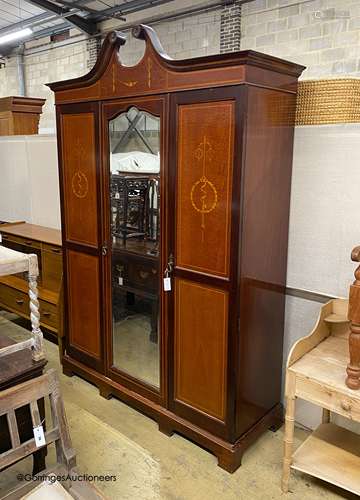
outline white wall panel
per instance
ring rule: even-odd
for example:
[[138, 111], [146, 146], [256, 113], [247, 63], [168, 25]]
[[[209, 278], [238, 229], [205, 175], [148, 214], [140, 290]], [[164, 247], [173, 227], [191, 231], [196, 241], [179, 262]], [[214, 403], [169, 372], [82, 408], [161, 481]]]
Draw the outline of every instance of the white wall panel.
[[0, 220], [23, 220], [32, 223], [60, 229], [60, 212], [59, 189], [57, 159], [56, 136], [49, 136], [36, 135], [28, 136], [0, 137]]
[[288, 286], [310, 290], [337, 296], [347, 296], [349, 285], [352, 280], [355, 266], [350, 259], [351, 250], [360, 243], [360, 199], [359, 195], [360, 177], [360, 124], [345, 125], [302, 126], [296, 128], [295, 135], [291, 205], [288, 268]]

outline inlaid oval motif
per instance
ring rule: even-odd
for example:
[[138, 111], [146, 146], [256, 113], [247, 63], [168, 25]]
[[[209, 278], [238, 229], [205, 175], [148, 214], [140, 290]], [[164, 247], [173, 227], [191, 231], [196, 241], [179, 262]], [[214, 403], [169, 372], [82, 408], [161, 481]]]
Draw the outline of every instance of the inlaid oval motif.
[[88, 192], [88, 180], [85, 174], [79, 170], [74, 173], [74, 174], [72, 178], [72, 190], [75, 196], [79, 198], [84, 198], [87, 196]]
[[203, 177], [194, 183], [191, 190], [191, 202], [194, 209], [202, 214], [210, 213], [214, 210], [217, 204], [217, 192], [215, 187], [213, 183], [208, 180], [204, 175]]

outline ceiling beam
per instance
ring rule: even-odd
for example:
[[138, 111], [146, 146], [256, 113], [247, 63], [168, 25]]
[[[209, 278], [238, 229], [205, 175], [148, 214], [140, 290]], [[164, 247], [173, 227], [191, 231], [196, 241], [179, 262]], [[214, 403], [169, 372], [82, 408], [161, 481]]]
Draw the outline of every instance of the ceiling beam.
[[[77, 8], [89, 14], [92, 14], [95, 18], [100, 12], [101, 11], [91, 8], [90, 8], [81, 4], [81, 2], [75, 1], [74, 2], [67, 0], [56, 0], [57, 3], [70, 8]], [[116, 17], [116, 19], [126, 21], [126, 19], [125, 18], [121, 18], [118, 16], [116, 16], [109, 15], [106, 17], [111, 18]]]
[[[0, 29], [0, 36], [27, 27], [31, 27], [31, 26], [44, 24], [51, 21], [55, 16], [53, 12], [45, 12], [40, 14], [39, 14], [23, 20], [4, 27]], [[83, 5], [91, 2], [91, 0], [76, 0], [76, 7], [81, 9]]]
[[71, 11], [71, 9], [66, 7], [61, 7], [47, 0], [25, 0], [29, 3], [36, 6], [55, 14], [60, 17], [65, 16], [67, 21], [84, 32], [91, 35], [97, 33], [97, 26], [95, 22], [86, 19], [76, 14], [69, 14]]
[[9, 25], [0, 29], [0, 34], [1, 36], [9, 32], [16, 31], [22, 29], [31, 25], [42, 21], [46, 22], [46, 20], [50, 17], [52, 17], [52, 14], [47, 13], [49, 12], [44, 12], [44, 13], [34, 16], [31, 17], [27, 19], [23, 19], [23, 20]]
[[103, 10], [99, 12], [97, 16], [90, 15], [88, 19], [102, 19], [115, 14], [127, 14], [138, 11], [168, 3], [175, 1], [173, 0], [130, 0], [126, 2]]

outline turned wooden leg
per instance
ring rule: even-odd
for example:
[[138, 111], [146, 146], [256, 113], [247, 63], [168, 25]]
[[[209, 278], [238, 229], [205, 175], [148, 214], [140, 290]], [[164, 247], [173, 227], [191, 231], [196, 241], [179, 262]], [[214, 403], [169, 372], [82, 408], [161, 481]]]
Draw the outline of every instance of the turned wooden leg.
[[323, 424], [328, 423], [330, 423], [330, 410], [323, 408], [322, 413], [322, 422]]
[[[350, 388], [356, 390], [360, 389], [360, 265], [355, 272], [355, 281], [350, 288], [348, 317], [350, 321], [349, 350], [350, 358], [350, 362], [347, 367], [347, 372], [346, 385]], [[356, 247], [353, 251], [351, 257], [353, 261], [360, 262], [360, 247]]]
[[291, 467], [294, 432], [295, 410], [295, 396], [287, 397], [287, 402], [285, 420], [284, 450], [283, 466], [282, 485], [282, 492], [287, 493], [289, 489], [289, 483]]
[[350, 362], [347, 367], [346, 371], [347, 371], [346, 385], [350, 388], [356, 390], [360, 389], [360, 325], [356, 325], [351, 322], [351, 329], [349, 337], [349, 346]]
[[37, 279], [39, 274], [37, 256], [34, 254], [29, 254], [29, 270], [28, 274], [29, 290], [30, 319], [31, 323], [33, 340], [32, 359], [36, 362], [45, 359], [45, 356], [43, 344], [43, 335], [40, 326], [40, 322], [39, 303], [38, 296]]

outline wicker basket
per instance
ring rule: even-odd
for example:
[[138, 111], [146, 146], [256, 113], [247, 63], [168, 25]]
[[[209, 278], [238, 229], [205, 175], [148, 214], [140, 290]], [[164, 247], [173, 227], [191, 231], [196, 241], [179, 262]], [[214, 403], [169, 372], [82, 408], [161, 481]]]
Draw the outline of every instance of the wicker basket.
[[348, 79], [332, 79], [312, 81], [301, 81], [298, 85], [298, 90], [296, 116], [296, 125], [311, 125], [360, 122], [360, 79], [350, 78]]

